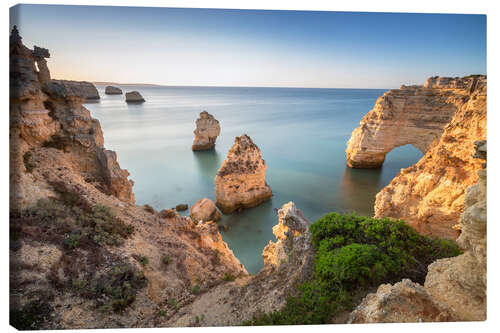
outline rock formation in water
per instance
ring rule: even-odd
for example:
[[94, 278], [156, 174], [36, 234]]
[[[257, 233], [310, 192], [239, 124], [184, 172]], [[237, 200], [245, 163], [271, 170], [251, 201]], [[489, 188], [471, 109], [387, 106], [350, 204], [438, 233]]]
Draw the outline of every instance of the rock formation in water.
[[110, 95], [122, 95], [123, 93], [121, 89], [117, 87], [111, 86], [106, 86], [105, 89], [105, 94]]
[[[193, 289], [205, 291], [222, 282], [224, 276], [245, 277], [248, 273], [222, 239], [215, 223], [195, 223], [173, 210], [157, 213], [135, 205], [131, 181], [127, 180], [128, 172], [120, 168], [115, 153], [104, 148], [102, 131], [98, 120], [92, 118], [89, 111], [82, 105], [84, 98], [66, 85], [51, 81], [44, 82], [48, 77], [36, 70], [34, 52], [23, 45], [21, 38], [14, 28], [10, 40], [10, 228], [11, 233], [10, 256], [10, 288], [11, 323], [26, 329], [60, 329], [165, 326], [168, 320], [197, 297]], [[158, 316], [159, 311], [164, 311], [166, 316]]]
[[197, 201], [190, 209], [190, 216], [192, 221], [196, 223], [203, 221], [210, 221], [217, 222], [220, 218], [220, 214], [217, 209], [213, 201], [208, 198], [202, 198]]
[[[478, 172], [479, 178], [477, 184], [468, 188], [465, 200], [465, 209], [460, 218], [460, 224], [461, 234], [457, 241], [464, 253], [456, 257], [437, 260], [428, 267], [428, 273], [423, 287], [408, 280], [404, 280], [392, 286], [388, 284], [380, 286], [376, 294], [371, 294], [367, 296], [350, 316], [350, 322], [355, 323], [386, 322], [448, 321], [477, 321], [486, 320], [486, 238], [487, 208], [486, 167]], [[486, 143], [482, 141], [476, 144], [477, 152], [474, 156], [481, 159], [486, 157]]]
[[[225, 284], [220, 285], [208, 291], [186, 307], [183, 312], [176, 313], [168, 322], [169, 326], [190, 326], [194, 325], [209, 326], [218, 326], [241, 325], [243, 321], [250, 320], [255, 316], [279, 310], [285, 305], [287, 297], [294, 292], [296, 286], [309, 279], [313, 271], [313, 265], [315, 253], [310, 241], [309, 222], [297, 208], [293, 202], [289, 202], [281, 207], [278, 213], [279, 223], [272, 229], [278, 241], [269, 243], [263, 251], [264, 267], [259, 273], [253, 276], [246, 276]], [[194, 321], [197, 315], [200, 320], [199, 322]]]
[[125, 93], [126, 102], [129, 103], [141, 103], [146, 101], [138, 91], [131, 91], [133, 92], [129, 92]]
[[424, 86], [413, 86], [389, 91], [379, 98], [374, 108], [363, 119], [360, 126], [353, 131], [346, 150], [347, 164], [352, 167], [380, 167], [384, 161], [386, 154], [394, 148], [406, 144], [413, 144], [425, 154], [418, 163], [400, 172], [387, 187], [377, 194], [375, 206], [375, 216], [402, 219], [424, 234], [450, 238], [455, 238], [458, 234], [453, 230], [463, 209], [463, 203], [466, 188], [476, 182], [480, 163], [472, 158], [474, 141], [486, 138], [486, 76], [475, 75], [462, 78], [429, 78]]
[[254, 207], [271, 198], [272, 192], [265, 179], [266, 167], [265, 162], [262, 158], [260, 150], [253, 142], [251, 138], [245, 134], [235, 138], [235, 142], [233, 146], [229, 151], [226, 159], [218, 171], [215, 180], [215, 189], [216, 205], [223, 213], [228, 214], [240, 209]]
[[47, 93], [51, 92], [54, 94], [62, 96], [74, 96], [83, 98], [85, 102], [90, 102], [99, 100], [100, 96], [97, 89], [93, 83], [85, 81], [56, 80], [52, 80], [46, 85], [45, 89]]
[[196, 128], [194, 131], [195, 137], [192, 146], [192, 151], [205, 150], [209, 150], [215, 147], [216, 140], [220, 133], [220, 128], [219, 121], [215, 119], [212, 115], [205, 111], [200, 113], [200, 117], [196, 121]]

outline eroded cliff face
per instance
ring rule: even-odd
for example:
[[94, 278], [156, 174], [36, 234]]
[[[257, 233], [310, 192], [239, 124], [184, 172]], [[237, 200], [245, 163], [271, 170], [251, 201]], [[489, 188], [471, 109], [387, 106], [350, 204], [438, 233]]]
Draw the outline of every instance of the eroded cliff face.
[[[464, 209], [464, 201], [466, 189], [477, 181], [477, 172], [481, 167], [481, 162], [473, 157], [475, 150], [473, 142], [486, 139], [486, 79], [483, 75], [469, 79], [445, 81], [446, 85], [440, 85], [438, 89], [446, 94], [452, 94], [447, 99], [449, 103], [455, 106], [456, 110], [448, 124], [444, 127], [441, 135], [427, 150], [424, 155], [415, 165], [403, 170], [392, 180], [390, 184], [377, 194], [375, 204], [375, 217], [390, 217], [404, 220], [422, 234], [453, 239], [458, 236], [457, 227], [460, 215]], [[432, 83], [436, 79], [430, 78], [426, 84], [435, 87], [437, 83]]]
[[310, 241], [309, 222], [292, 201], [281, 207], [278, 213], [278, 224], [272, 228], [277, 240], [268, 244], [263, 251], [264, 267], [257, 275], [238, 278], [233, 282], [222, 284], [208, 291], [186, 307], [183, 311], [178, 313], [169, 320], [169, 326], [221, 326], [240, 325], [245, 321], [266, 313], [272, 312], [280, 309], [285, 305], [287, 296], [295, 291], [295, 287], [310, 278], [312, 272], [315, 252]]
[[169, 318], [205, 291], [224, 282], [224, 276], [245, 277], [248, 273], [222, 239], [216, 224], [211, 222], [195, 223], [173, 211], [163, 214], [134, 204], [132, 181], [128, 180], [128, 172], [120, 168], [115, 153], [104, 148], [104, 140], [100, 125], [81, 104], [85, 100], [78, 92], [51, 80], [46, 74], [37, 72], [33, 51], [24, 46], [15, 29], [10, 42], [10, 73], [11, 85], [10, 108], [10, 232], [10, 293], [11, 319], [23, 324], [27, 318], [35, 319], [28, 328], [34, 329], [136, 327], [165, 326]]
[[215, 148], [216, 140], [220, 133], [220, 128], [219, 121], [215, 119], [212, 115], [205, 111], [200, 113], [200, 117], [196, 121], [196, 128], [194, 132], [195, 137], [192, 146], [192, 151], [205, 150], [209, 150]]
[[[479, 178], [477, 184], [468, 188], [465, 200], [465, 209], [460, 218], [460, 224], [461, 234], [457, 241], [465, 253], [453, 258], [440, 259], [431, 264], [423, 286], [406, 279], [392, 286], [388, 284], [380, 286], [376, 293], [368, 295], [350, 315], [349, 323], [398, 322], [443, 321], [477, 321], [486, 320], [486, 243], [487, 205], [486, 168], [478, 172]], [[478, 153], [474, 155], [485, 159], [486, 149], [486, 143], [482, 141], [476, 144]]]
[[58, 159], [67, 160], [76, 175], [88, 183], [92, 183], [105, 193], [114, 195], [123, 201], [134, 203], [132, 188], [133, 182], [127, 179], [129, 172], [120, 168], [114, 152], [105, 149], [103, 135], [99, 122], [91, 117], [89, 111], [81, 105], [86, 100], [81, 94], [81, 90], [64, 81], [48, 81], [43, 83], [39, 79], [39, 73], [36, 69], [33, 51], [27, 48], [19, 40], [10, 43], [10, 81], [11, 87], [10, 106], [11, 186], [11, 203], [13, 207], [22, 208], [32, 205], [40, 198], [45, 197], [52, 192], [43, 168], [38, 167], [45, 163], [50, 167], [54, 168]]
[[216, 205], [223, 213], [228, 214], [239, 209], [248, 208], [256, 206], [267, 200], [272, 196], [272, 192], [265, 179], [266, 166], [259, 149], [254, 143], [251, 138], [245, 134], [235, 138], [235, 142], [233, 146], [229, 151], [226, 159], [218, 171], [214, 181], [215, 185], [215, 189]]

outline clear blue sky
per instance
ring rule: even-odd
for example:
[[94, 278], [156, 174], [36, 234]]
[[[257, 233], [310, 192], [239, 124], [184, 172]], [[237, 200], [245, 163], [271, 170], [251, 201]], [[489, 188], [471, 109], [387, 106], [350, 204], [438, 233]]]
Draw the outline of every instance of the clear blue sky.
[[48, 60], [53, 78], [130, 83], [150, 83], [172, 85], [268, 86], [297, 87], [380, 88], [398, 87], [402, 84], [422, 84], [428, 76], [461, 76], [471, 74], [486, 74], [486, 15], [476, 15], [279, 11], [122, 7], [67, 6], [45, 5], [20, 5], [11, 8], [11, 25], [17, 24], [24, 42], [29, 47], [36, 45], [48, 48], [53, 56]]

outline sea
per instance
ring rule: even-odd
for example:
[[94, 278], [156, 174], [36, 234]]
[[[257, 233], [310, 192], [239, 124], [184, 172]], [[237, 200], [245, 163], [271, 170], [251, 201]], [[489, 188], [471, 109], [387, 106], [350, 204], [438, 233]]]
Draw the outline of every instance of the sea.
[[[158, 210], [171, 208], [181, 203], [194, 204], [198, 199], [206, 197], [214, 200], [214, 178], [236, 137], [246, 133], [260, 149], [267, 166], [266, 180], [273, 192], [273, 198], [259, 206], [228, 215], [223, 215], [219, 222], [223, 239], [250, 273], [256, 273], [263, 267], [262, 250], [274, 237], [272, 227], [278, 223], [277, 210], [284, 204], [292, 200], [311, 222], [332, 211], [372, 216], [376, 193], [390, 182], [399, 171], [417, 162], [423, 154], [411, 145], [396, 148], [388, 154], [382, 169], [353, 169], [346, 167], [345, 150], [352, 131], [386, 89], [324, 89], [302, 88], [214, 87], [187, 87], [140, 85], [118, 85], [124, 92], [138, 90], [147, 101], [141, 104], [127, 104], [123, 95], [104, 95], [104, 85], [97, 85], [101, 97], [100, 102], [84, 104], [99, 121], [104, 133], [105, 147], [117, 152], [119, 165], [130, 172], [137, 204], [148, 204]], [[192, 152], [191, 147], [194, 136], [195, 122], [201, 111], [208, 111], [220, 122], [221, 132], [214, 151]]]

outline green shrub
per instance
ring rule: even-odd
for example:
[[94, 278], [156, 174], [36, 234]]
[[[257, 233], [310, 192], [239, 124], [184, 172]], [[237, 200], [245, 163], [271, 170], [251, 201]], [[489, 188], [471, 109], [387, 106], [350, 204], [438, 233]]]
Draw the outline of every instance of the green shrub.
[[393, 283], [404, 278], [409, 278], [416, 282], [423, 283], [427, 272], [427, 266], [437, 259], [459, 255], [460, 251], [454, 242], [448, 240], [432, 239], [421, 235], [402, 221], [393, 221], [386, 218], [379, 219], [350, 215], [342, 215], [335, 213], [329, 213], [315, 222], [310, 227], [312, 242], [316, 250], [313, 273], [310, 279], [298, 287], [293, 296], [289, 296], [283, 309], [256, 317], [243, 324], [248, 325], [329, 324], [333, 317], [341, 311], [352, 310], [354, 294], [384, 283]]
[[224, 277], [223, 278], [224, 281], [234, 281], [235, 279], [235, 277], [230, 273], [225, 273]]
[[168, 305], [174, 309], [177, 310], [181, 307], [180, 306], [176, 299], [174, 298], [169, 298], [168, 301]]
[[165, 254], [162, 259], [163, 264], [168, 265], [170, 262], [170, 258], [168, 254]]
[[80, 238], [81, 238], [81, 235], [71, 233], [73, 234], [69, 234], [67, 238], [63, 241], [63, 243], [67, 248], [72, 249], [78, 247]]
[[202, 288], [198, 285], [194, 285], [192, 289], [192, 293], [195, 294], [199, 294], [201, 289]]
[[158, 316], [165, 317], [167, 313], [167, 310], [161, 310], [158, 312]]

